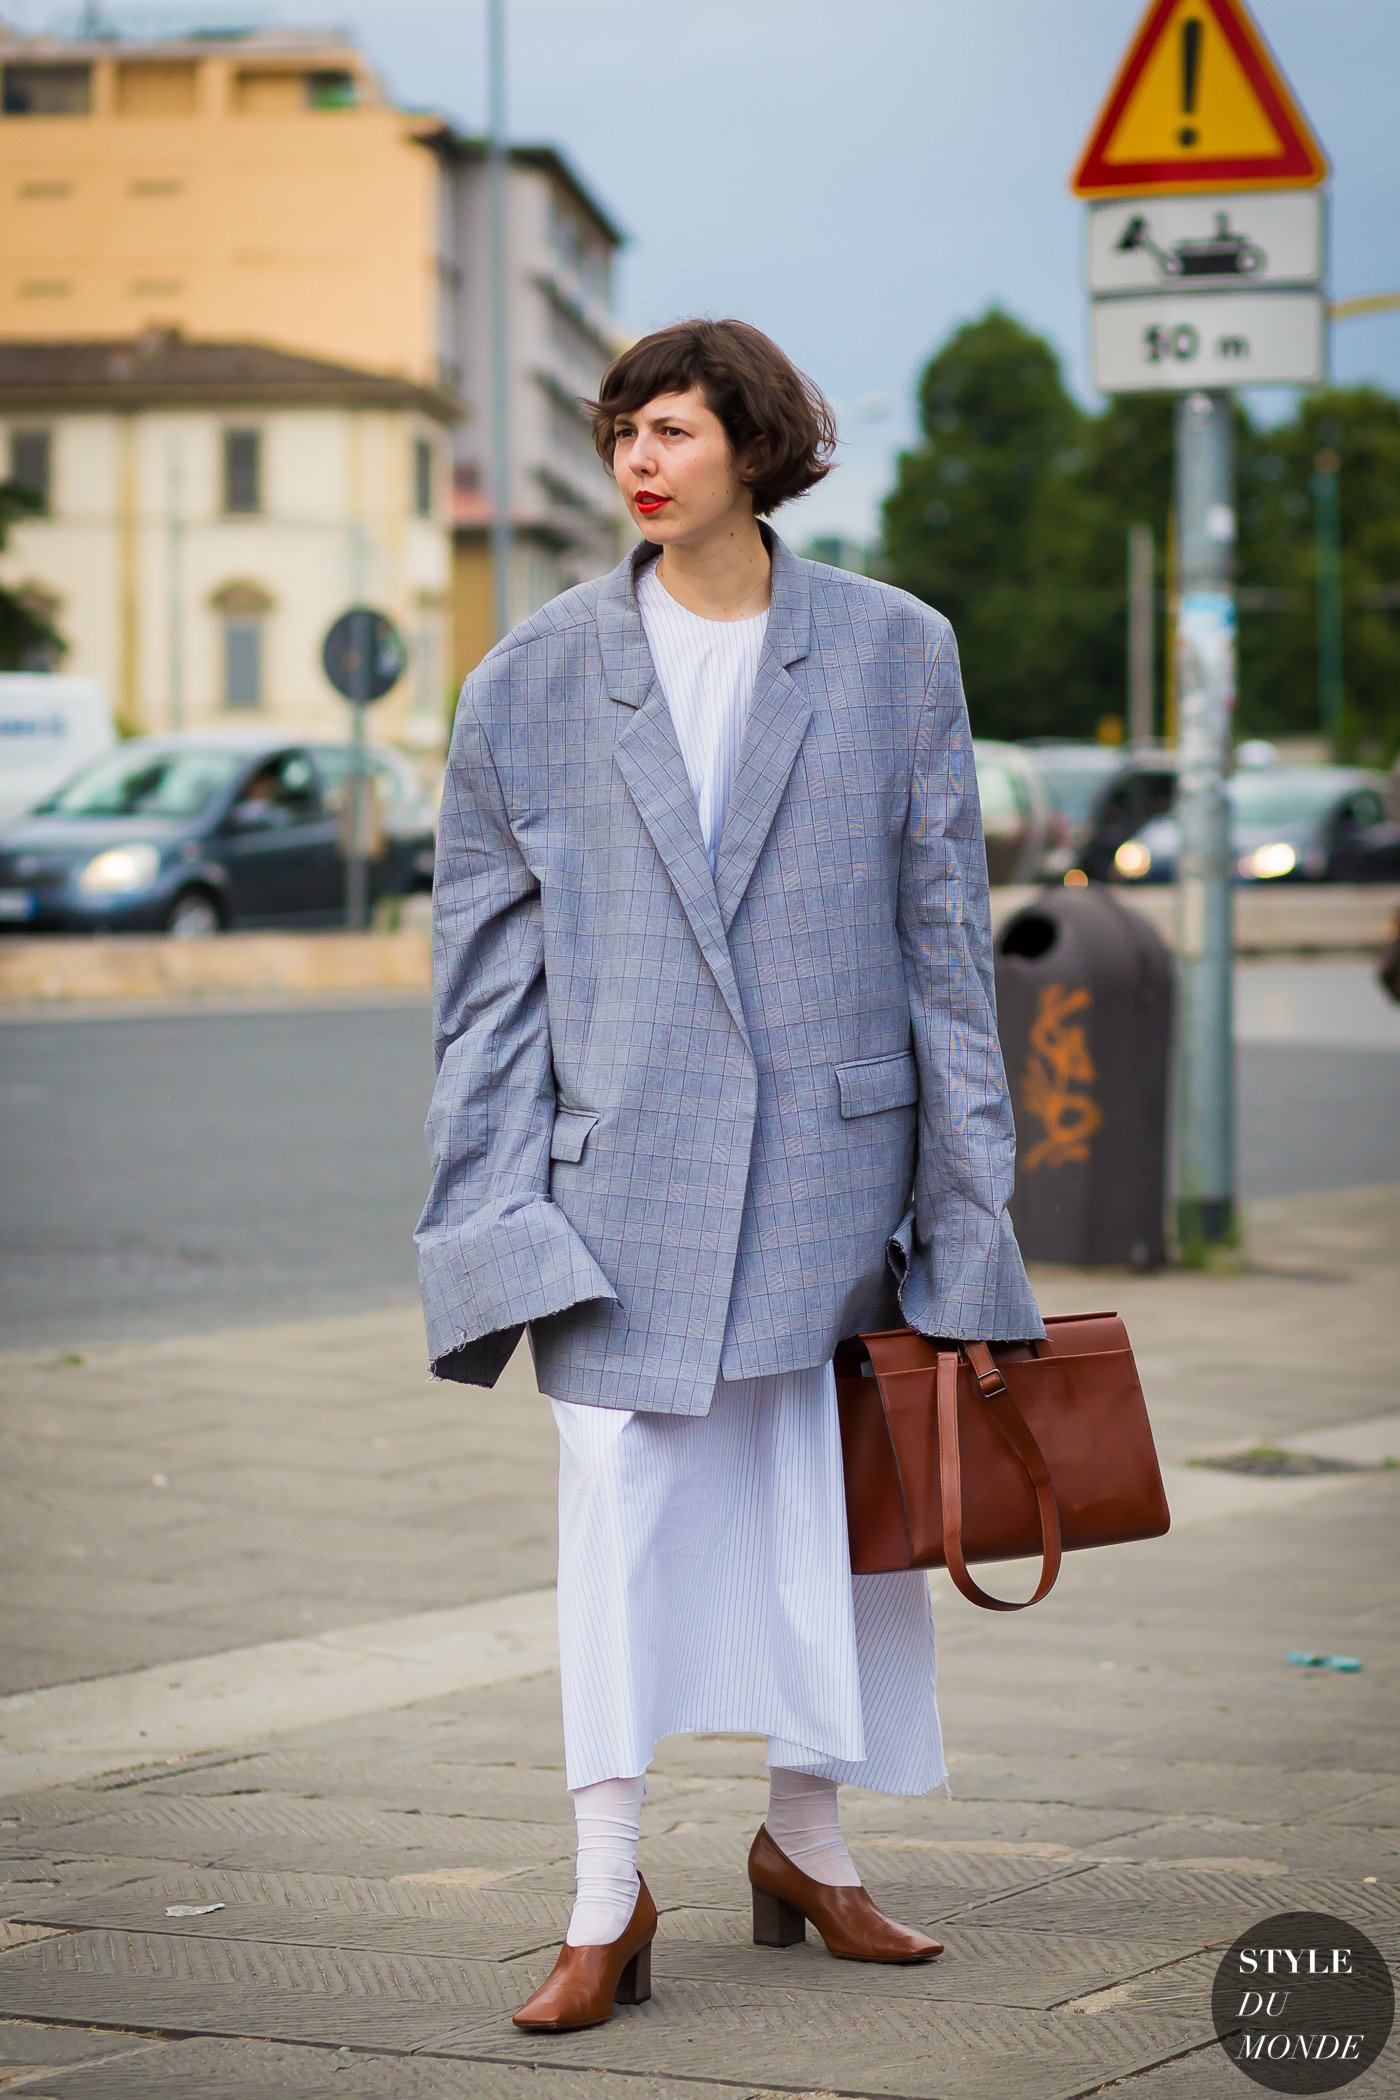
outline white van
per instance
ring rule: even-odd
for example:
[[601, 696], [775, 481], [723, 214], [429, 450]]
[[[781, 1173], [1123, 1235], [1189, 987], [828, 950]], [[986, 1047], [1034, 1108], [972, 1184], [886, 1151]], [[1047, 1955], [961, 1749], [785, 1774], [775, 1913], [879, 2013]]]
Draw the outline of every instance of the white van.
[[117, 740], [110, 706], [102, 687], [94, 679], [50, 673], [0, 672], [0, 822], [28, 810], [86, 761], [111, 746]]

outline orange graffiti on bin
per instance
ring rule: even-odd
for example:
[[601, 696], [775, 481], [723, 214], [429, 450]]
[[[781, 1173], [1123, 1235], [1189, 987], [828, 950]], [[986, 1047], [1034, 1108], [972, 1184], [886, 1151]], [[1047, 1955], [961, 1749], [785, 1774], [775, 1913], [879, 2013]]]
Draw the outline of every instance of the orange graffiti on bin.
[[1070, 1018], [1089, 1009], [1093, 994], [1086, 988], [1053, 983], [1043, 986], [1029, 1039], [1029, 1049], [1021, 1081], [1022, 1106], [1042, 1123], [1045, 1134], [1022, 1159], [1023, 1171], [1088, 1160], [1091, 1140], [1103, 1121], [1101, 1110], [1088, 1091], [1098, 1077], [1083, 1023]]

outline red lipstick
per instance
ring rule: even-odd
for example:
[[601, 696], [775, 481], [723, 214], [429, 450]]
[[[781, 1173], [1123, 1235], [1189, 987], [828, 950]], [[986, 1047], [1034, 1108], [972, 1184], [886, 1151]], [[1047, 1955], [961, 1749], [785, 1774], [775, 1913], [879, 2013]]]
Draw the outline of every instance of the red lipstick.
[[647, 515], [653, 515], [672, 500], [649, 491], [641, 491], [634, 498], [635, 507]]

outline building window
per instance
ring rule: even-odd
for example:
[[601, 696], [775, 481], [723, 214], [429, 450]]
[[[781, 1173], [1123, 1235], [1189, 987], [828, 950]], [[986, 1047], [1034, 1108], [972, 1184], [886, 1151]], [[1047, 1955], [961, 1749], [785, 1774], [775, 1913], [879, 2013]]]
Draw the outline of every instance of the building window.
[[309, 73], [304, 80], [307, 106], [314, 109], [329, 109], [352, 108], [357, 105], [357, 90], [355, 78], [351, 73], [343, 71], [321, 71]]
[[91, 106], [91, 68], [85, 64], [9, 64], [4, 67], [0, 102], [5, 116], [89, 114]]
[[231, 429], [224, 432], [223, 472], [224, 510], [230, 514], [257, 514], [262, 508], [261, 481], [261, 432], [249, 429]]
[[420, 437], [414, 439], [412, 456], [413, 474], [413, 507], [415, 515], [421, 518], [431, 518], [434, 510], [433, 448], [430, 440]]
[[223, 667], [224, 705], [230, 709], [255, 709], [261, 706], [263, 698], [264, 621], [259, 615], [225, 615], [223, 622]]
[[197, 106], [197, 76], [195, 62], [134, 60], [117, 65], [115, 80], [115, 107], [120, 114], [142, 117], [186, 116], [195, 114]]
[[10, 440], [9, 481], [27, 491], [35, 500], [41, 512], [48, 513], [51, 504], [52, 452], [51, 433], [46, 429], [12, 431]]

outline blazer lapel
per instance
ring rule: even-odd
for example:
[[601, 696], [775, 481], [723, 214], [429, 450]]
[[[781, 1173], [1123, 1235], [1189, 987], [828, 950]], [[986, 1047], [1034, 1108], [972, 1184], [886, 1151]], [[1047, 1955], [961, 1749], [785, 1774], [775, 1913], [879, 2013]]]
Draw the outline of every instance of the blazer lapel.
[[598, 602], [597, 619], [605, 675], [612, 700], [635, 711], [618, 736], [615, 760], [640, 816], [655, 845], [705, 959], [740, 1030], [747, 1036], [747, 1026], [728, 948], [714, 880], [702, 839], [694, 797], [668, 705], [655, 673], [635, 597], [634, 569], [651, 551], [644, 546], [634, 551], [606, 580]]
[[807, 655], [810, 632], [810, 609], [807, 570], [775, 535], [764, 528], [772, 559], [772, 598], [768, 624], [717, 857], [715, 882], [726, 935], [751, 880], [814, 711], [789, 674], [788, 666]]

